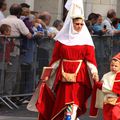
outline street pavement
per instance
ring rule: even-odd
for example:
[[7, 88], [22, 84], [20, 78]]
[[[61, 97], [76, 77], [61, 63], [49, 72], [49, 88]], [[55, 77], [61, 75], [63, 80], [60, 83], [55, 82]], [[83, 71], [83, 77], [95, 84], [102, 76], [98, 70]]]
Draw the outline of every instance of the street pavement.
[[20, 117], [8, 116], [0, 116], [0, 120], [37, 120], [36, 117]]
[[[35, 112], [28, 111], [26, 108], [26, 104], [22, 104], [24, 105], [20, 105], [18, 110], [17, 108], [16, 110], [16, 108], [12, 110], [10, 109], [4, 105], [0, 106], [0, 120], [37, 120], [37, 115], [39, 115]], [[96, 118], [92, 118], [88, 117], [88, 112], [84, 115], [80, 117], [80, 120], [102, 120], [102, 113], [100, 110], [98, 117]]]
[[13, 110], [9, 109], [7, 106], [3, 105], [0, 106], [0, 120], [37, 120], [37, 113], [35, 112], [28, 111], [26, 108], [26, 104], [22, 104], [24, 105], [21, 105], [20, 104], [19, 109], [14, 108]]

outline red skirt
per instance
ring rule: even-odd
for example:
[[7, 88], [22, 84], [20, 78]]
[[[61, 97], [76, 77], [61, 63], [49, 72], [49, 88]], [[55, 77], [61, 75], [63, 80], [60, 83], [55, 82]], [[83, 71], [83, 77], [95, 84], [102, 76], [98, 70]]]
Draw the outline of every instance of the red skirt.
[[104, 103], [103, 110], [103, 119], [106, 120], [120, 120], [120, 105], [119, 104], [114, 106], [115, 105], [105, 104]]
[[77, 116], [79, 116], [84, 113], [86, 112], [86, 106], [87, 100], [91, 93], [91, 89], [84, 85], [79, 82], [77, 83], [69, 83], [62, 82], [58, 83], [58, 85], [60, 87], [57, 88], [56, 97], [55, 103], [53, 109], [51, 120], [63, 120], [64, 116], [64, 110], [66, 109], [67, 105], [72, 103], [78, 105], [78, 111]]

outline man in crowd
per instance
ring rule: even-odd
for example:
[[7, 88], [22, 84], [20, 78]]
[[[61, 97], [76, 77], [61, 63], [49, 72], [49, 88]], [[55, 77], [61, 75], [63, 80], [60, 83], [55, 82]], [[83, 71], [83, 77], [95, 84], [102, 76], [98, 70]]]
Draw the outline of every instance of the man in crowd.
[[4, 19], [5, 17], [3, 13], [7, 8], [7, 5], [5, 0], [0, 0], [0, 20]]
[[[3, 24], [9, 24], [7, 25], [11, 26], [11, 36], [20, 36], [21, 34], [24, 35], [29, 39], [33, 38], [32, 37], [32, 34], [31, 34], [26, 26], [23, 21], [19, 19], [22, 10], [20, 5], [18, 4], [15, 4], [11, 5], [11, 6], [9, 10], [10, 11], [10, 15], [6, 18], [0, 21], [0, 27]], [[5, 88], [4, 90], [5, 94], [10, 95], [15, 93], [13, 92], [17, 90], [13, 90], [15, 89], [15, 87], [18, 77], [19, 65], [19, 61], [20, 49], [19, 51], [20, 41], [17, 39], [14, 40], [15, 46], [13, 52], [11, 54], [11, 61], [13, 65], [9, 65], [7, 68], [5, 78]]]
[[94, 34], [93, 25], [96, 24], [97, 20], [98, 17], [96, 13], [90, 13], [88, 16], [88, 20], [85, 21], [85, 23], [91, 35]]
[[37, 49], [37, 54], [38, 68], [38, 72], [40, 76], [42, 72], [42, 69], [43, 67], [48, 65], [49, 62], [50, 52], [52, 41], [50, 40], [51, 38], [51, 34], [49, 30], [51, 30], [49, 28], [51, 27], [49, 27], [51, 20], [51, 15], [48, 11], [44, 11], [40, 14], [39, 19], [43, 21], [45, 25], [44, 32], [44, 37], [41, 41], [41, 43], [40, 43], [38, 48]]
[[108, 10], [106, 19], [104, 20], [102, 24], [103, 28], [106, 27], [107, 30], [106, 35], [119, 35], [120, 34], [120, 30], [117, 30], [117, 31], [113, 29], [112, 24], [113, 19], [117, 18], [116, 17], [116, 13], [114, 9], [109, 9], [111, 10]]
[[[35, 49], [35, 42], [33, 38], [30, 41], [26, 36], [22, 36], [21, 45], [21, 53], [20, 51], [21, 55], [20, 53], [21, 63], [21, 73], [20, 88], [20, 93], [32, 93], [33, 91], [34, 83], [34, 79], [33, 64]], [[22, 8], [22, 13], [20, 18], [21, 18], [29, 30], [32, 35], [34, 35], [33, 27], [32, 22], [29, 18], [30, 12], [30, 6], [26, 3], [22, 3], [20, 4]]]

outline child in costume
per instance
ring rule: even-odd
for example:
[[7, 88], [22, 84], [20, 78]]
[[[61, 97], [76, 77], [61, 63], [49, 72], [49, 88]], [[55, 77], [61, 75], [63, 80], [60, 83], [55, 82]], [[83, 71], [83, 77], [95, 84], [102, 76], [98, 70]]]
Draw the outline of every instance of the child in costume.
[[[102, 105], [103, 109], [103, 119], [106, 120], [120, 120], [120, 53], [119, 53], [113, 57], [110, 63], [110, 72], [107, 73], [103, 75], [102, 80], [102, 82], [96, 82], [97, 87], [101, 90], [102, 90], [103, 93], [102, 98], [103, 96], [102, 101], [97, 99], [96, 102], [98, 105], [98, 102], [102, 102], [103, 103], [99, 103]], [[97, 97], [100, 98], [99, 94], [97, 94]]]

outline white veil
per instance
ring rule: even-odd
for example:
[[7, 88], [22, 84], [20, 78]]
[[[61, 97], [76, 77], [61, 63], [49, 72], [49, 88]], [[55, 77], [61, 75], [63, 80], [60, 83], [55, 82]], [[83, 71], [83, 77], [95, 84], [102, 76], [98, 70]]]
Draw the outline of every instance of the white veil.
[[91, 36], [85, 24], [85, 22], [80, 32], [78, 33], [74, 33], [72, 32], [73, 26], [72, 28], [73, 24], [72, 19], [78, 17], [84, 18], [83, 0], [69, 0], [67, 1], [65, 6], [68, 11], [68, 13], [66, 18], [62, 29], [58, 33], [54, 39], [57, 40], [62, 43], [66, 45], [72, 46], [75, 45], [89, 45], [94, 46]]

